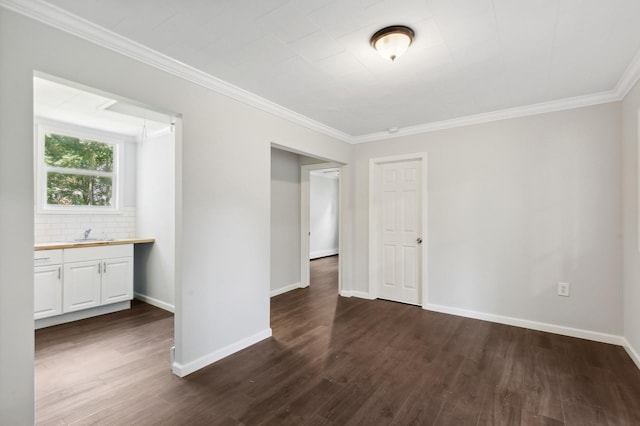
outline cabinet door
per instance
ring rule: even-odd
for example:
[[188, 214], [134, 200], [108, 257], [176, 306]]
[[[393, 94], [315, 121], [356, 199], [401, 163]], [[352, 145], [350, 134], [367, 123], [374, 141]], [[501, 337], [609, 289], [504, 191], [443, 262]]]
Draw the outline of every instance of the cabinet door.
[[123, 258], [107, 259], [103, 260], [102, 279], [102, 304], [114, 303], [133, 299], [133, 257]]
[[34, 319], [39, 319], [62, 314], [62, 276], [61, 265], [50, 265], [46, 266], [36, 266], [34, 269]]
[[101, 290], [101, 271], [102, 265], [99, 260], [69, 263], [64, 264], [63, 303], [63, 312], [71, 312], [101, 305], [100, 304]]

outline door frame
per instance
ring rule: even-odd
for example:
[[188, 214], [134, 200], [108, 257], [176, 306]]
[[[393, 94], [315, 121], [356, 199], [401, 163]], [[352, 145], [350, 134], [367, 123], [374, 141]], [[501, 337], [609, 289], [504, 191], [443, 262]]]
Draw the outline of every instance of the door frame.
[[[310, 284], [310, 181], [310, 171], [334, 168], [340, 169], [338, 196], [338, 250], [340, 255], [343, 245], [343, 211], [342, 199], [343, 189], [343, 175], [342, 164], [334, 162], [326, 162], [317, 164], [305, 165], [301, 166], [301, 218], [300, 247], [301, 251], [300, 258], [300, 288], [307, 288]], [[339, 255], [338, 275], [338, 291], [342, 291], [342, 265], [343, 256]]]
[[369, 297], [373, 299], [378, 298], [382, 264], [380, 255], [381, 233], [377, 232], [380, 224], [380, 219], [378, 209], [379, 200], [377, 195], [380, 183], [378, 179], [382, 164], [411, 161], [421, 161], [420, 191], [421, 203], [420, 225], [423, 242], [420, 256], [421, 268], [420, 278], [421, 286], [421, 305], [424, 310], [428, 304], [428, 225], [427, 152], [416, 153], [375, 158], [369, 159], [369, 260]]

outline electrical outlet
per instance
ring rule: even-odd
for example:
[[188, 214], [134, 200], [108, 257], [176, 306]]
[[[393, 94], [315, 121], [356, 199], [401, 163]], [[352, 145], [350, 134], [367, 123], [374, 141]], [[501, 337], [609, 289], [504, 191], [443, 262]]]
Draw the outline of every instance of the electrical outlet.
[[559, 282], [558, 285], [557, 294], [560, 296], [569, 297], [570, 293], [570, 284], [565, 282]]

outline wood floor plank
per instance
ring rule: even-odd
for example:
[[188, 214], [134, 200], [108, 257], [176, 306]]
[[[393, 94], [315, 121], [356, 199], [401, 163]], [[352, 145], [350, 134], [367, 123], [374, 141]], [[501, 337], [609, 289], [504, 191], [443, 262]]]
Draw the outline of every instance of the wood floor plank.
[[519, 425], [522, 421], [521, 417], [522, 411], [522, 395], [520, 391], [515, 391], [507, 386], [498, 386], [489, 391], [484, 399], [479, 418], [478, 425]]
[[590, 404], [570, 403], [563, 404], [565, 416], [565, 425], [570, 426], [606, 426], [610, 425], [602, 408]]
[[431, 365], [423, 370], [419, 380], [396, 415], [393, 422], [394, 425], [414, 425], [433, 424], [437, 418], [448, 397], [452, 393], [451, 388], [455, 379], [460, 372], [464, 359], [462, 355], [448, 355], [446, 356], [437, 356], [432, 360]]
[[560, 426], [565, 424], [563, 420], [554, 419], [541, 415], [523, 410], [521, 414], [521, 420], [520, 422], [521, 426]]
[[564, 420], [559, 383], [557, 372], [553, 362], [556, 356], [551, 350], [537, 347], [531, 346], [525, 355], [523, 391], [523, 410], [538, 416], [550, 418], [563, 422]]
[[133, 309], [36, 331], [36, 417], [38, 425], [261, 425], [343, 425], [347, 424], [440, 425], [640, 425], [640, 372], [621, 347], [432, 312], [417, 307], [393, 302], [339, 297], [337, 290], [337, 256], [312, 261], [311, 286], [271, 298], [272, 337], [181, 379], [171, 374], [168, 351], [173, 343], [173, 314], [134, 300]]
[[411, 361], [409, 360], [395, 358], [396, 367], [394, 373], [386, 376], [381, 382], [376, 385], [376, 389], [350, 420], [347, 424], [360, 425], [383, 424], [390, 424], [401, 408], [404, 404], [409, 394], [407, 390], [414, 386], [419, 378], [418, 373], [412, 370], [407, 364]]
[[472, 359], [466, 358], [463, 362], [461, 369], [454, 379], [450, 394], [446, 400], [434, 424], [439, 425], [448, 425], [477, 424], [481, 414], [485, 397], [489, 397], [493, 389], [490, 383], [486, 380], [487, 370], [491, 368], [484, 361], [479, 362]]
[[282, 408], [264, 423], [272, 426], [284, 425], [300, 425], [312, 420], [313, 417], [321, 406], [328, 402], [333, 395], [343, 389], [343, 385], [330, 381], [326, 379], [322, 379], [311, 387], [308, 391], [301, 394], [300, 396], [289, 403], [283, 404]]

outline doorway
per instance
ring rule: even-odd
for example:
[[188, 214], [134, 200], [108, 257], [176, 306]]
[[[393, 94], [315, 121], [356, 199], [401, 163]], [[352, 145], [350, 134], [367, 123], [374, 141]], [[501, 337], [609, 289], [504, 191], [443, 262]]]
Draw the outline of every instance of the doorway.
[[[301, 240], [300, 268], [301, 282], [304, 287], [310, 285], [310, 260], [338, 254], [341, 246], [340, 205], [342, 181], [340, 178], [341, 166], [336, 163], [329, 162], [301, 166], [301, 228], [300, 232]], [[341, 274], [338, 273], [338, 287], [340, 292], [342, 288]], [[339, 272], [341, 269], [341, 261], [338, 255]]]
[[340, 171], [337, 167], [319, 170], [310, 171], [309, 188], [309, 216], [310, 230], [309, 234], [310, 240], [309, 254], [310, 260], [339, 255], [339, 187]]
[[[176, 113], [159, 110], [132, 100], [43, 73], [35, 72], [34, 77], [34, 121], [36, 125], [36, 180], [35, 227], [34, 242], [41, 243], [72, 241], [84, 235], [102, 239], [152, 238], [156, 240], [153, 245], [137, 245], [134, 250], [139, 268], [134, 266], [134, 292], [135, 298], [169, 311], [175, 311], [175, 246], [177, 226], [179, 168], [177, 162], [181, 133], [181, 116]], [[84, 144], [90, 147], [103, 140], [111, 143], [109, 152], [112, 164], [107, 167], [111, 172], [100, 185], [104, 186], [105, 208], [99, 203], [73, 199], [69, 194], [92, 193], [81, 186], [86, 180], [81, 172], [89, 176], [107, 173], [83, 168], [69, 160], [78, 157], [77, 153], [70, 151], [74, 146]], [[55, 168], [44, 161], [46, 140], [61, 153], [62, 160], [55, 163]], [[54, 181], [51, 177], [64, 172], [63, 176], [83, 177]], [[96, 149], [83, 155], [88, 158], [102, 153]], [[49, 188], [54, 187], [61, 195], [57, 197], [45, 194], [58, 194]], [[63, 211], [63, 206], [71, 205], [74, 210]], [[52, 145], [59, 139], [58, 145]]]
[[379, 158], [370, 161], [370, 246], [369, 255], [370, 295], [373, 297], [410, 304], [426, 306], [427, 297], [427, 208], [426, 153], [413, 155]]
[[[176, 257], [176, 241], [180, 236], [181, 187], [176, 183], [181, 181], [181, 114], [166, 111], [91, 87], [39, 72], [34, 72], [33, 84], [34, 142], [36, 178], [34, 192], [39, 195], [34, 201], [34, 241], [37, 245], [73, 241], [83, 235], [85, 239], [105, 240], [154, 238], [154, 245], [138, 244], [133, 250], [133, 297], [172, 313], [175, 309], [176, 284], [175, 277], [179, 261]], [[126, 308], [142, 305], [127, 299], [80, 311], [62, 308], [36, 320], [34, 328], [39, 328], [119, 310], [125, 315], [133, 312]], [[72, 198], [83, 194], [83, 182], [90, 181], [95, 192], [95, 179], [86, 179], [85, 175], [103, 177], [99, 187], [104, 188], [102, 205], [93, 196], [91, 204]], [[58, 267], [55, 277], [57, 294], [62, 294], [68, 269]], [[72, 336], [75, 324], [71, 323], [55, 329]], [[94, 358], [85, 358], [85, 364], [101, 365], [98, 353]], [[84, 178], [52, 179], [62, 173]], [[78, 210], [62, 211], [63, 206], [70, 206]], [[36, 376], [36, 390], [42, 377]], [[103, 161], [96, 166], [91, 165], [94, 160]], [[91, 276], [85, 282], [96, 277], [94, 268]], [[52, 155], [45, 162], [46, 151]], [[53, 165], [51, 158], [61, 159]], [[163, 342], [169, 351], [171, 343]], [[97, 211], [93, 206], [106, 207]], [[105, 321], [97, 316], [95, 322]], [[80, 158], [78, 152], [88, 154]], [[61, 193], [55, 198], [50, 194]]]
[[[303, 152], [272, 143], [271, 152], [271, 226], [270, 249], [271, 253], [270, 294], [273, 297], [295, 289], [309, 287], [310, 280], [310, 172], [332, 169], [333, 179], [338, 188], [333, 208], [336, 209], [339, 202], [341, 181], [337, 177], [341, 170], [342, 164], [315, 157]], [[334, 250], [341, 246], [342, 222], [342, 215], [337, 211], [337, 245]], [[342, 260], [337, 258], [338, 280], [340, 284], [342, 273]], [[325, 251], [325, 256], [329, 255], [329, 251]]]

